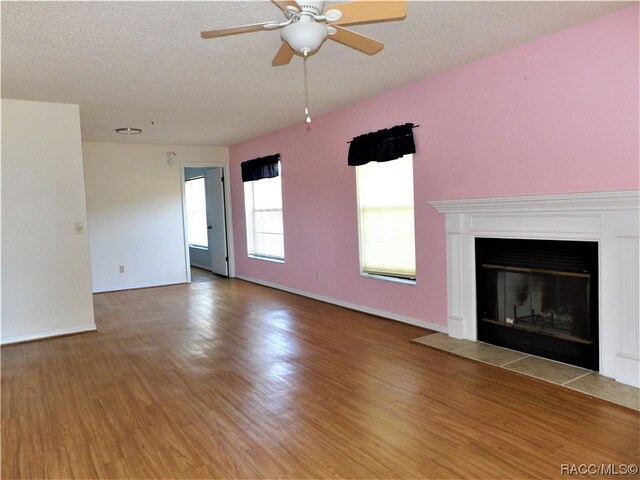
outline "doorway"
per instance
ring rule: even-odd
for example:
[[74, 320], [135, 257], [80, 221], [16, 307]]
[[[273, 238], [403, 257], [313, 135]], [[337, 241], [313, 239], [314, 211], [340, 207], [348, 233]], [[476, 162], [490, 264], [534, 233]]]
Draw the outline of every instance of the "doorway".
[[187, 280], [191, 283], [191, 267], [199, 268], [223, 276], [234, 276], [230, 219], [229, 190], [226, 180], [228, 166], [215, 164], [201, 165], [183, 165], [182, 172], [183, 210], [185, 251]]

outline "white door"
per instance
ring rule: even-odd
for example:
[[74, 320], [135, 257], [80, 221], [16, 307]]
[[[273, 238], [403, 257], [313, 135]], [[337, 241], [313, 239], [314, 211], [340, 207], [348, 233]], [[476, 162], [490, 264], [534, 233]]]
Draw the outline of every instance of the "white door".
[[208, 236], [209, 251], [211, 255], [212, 272], [222, 275], [228, 276], [228, 259], [226, 227], [224, 187], [223, 180], [223, 170], [220, 166], [207, 170], [204, 176], [205, 181], [206, 203], [206, 209]]

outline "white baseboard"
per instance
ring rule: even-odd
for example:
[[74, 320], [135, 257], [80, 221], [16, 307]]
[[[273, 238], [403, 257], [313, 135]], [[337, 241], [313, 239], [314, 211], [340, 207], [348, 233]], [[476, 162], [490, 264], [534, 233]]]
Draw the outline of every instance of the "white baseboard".
[[616, 355], [616, 375], [615, 380], [621, 383], [629, 385], [640, 389], [640, 358], [631, 355], [621, 354]]
[[458, 316], [448, 316], [448, 333], [450, 337], [460, 339], [464, 339], [464, 326], [463, 319]]
[[192, 261], [190, 265], [190, 266], [195, 267], [209, 271], [211, 271], [211, 266], [209, 265], [200, 264]]
[[148, 282], [129, 284], [118, 285], [114, 285], [107, 287], [98, 288], [94, 288], [93, 293], [101, 293], [117, 291], [155, 287], [173, 285], [179, 284], [183, 284], [187, 283], [186, 277], [179, 279], [174, 279], [158, 283], [159, 282]]
[[0, 340], [0, 345], [7, 345], [48, 338], [84, 332], [94, 331], [98, 330], [95, 324], [90, 324], [76, 327], [45, 331], [27, 335], [15, 336]]
[[444, 333], [447, 333], [447, 327], [442, 325], [402, 315], [352, 303], [308, 292], [243, 275], [237, 275], [236, 278], [280, 290], [299, 295], [354, 310], [416, 326]]

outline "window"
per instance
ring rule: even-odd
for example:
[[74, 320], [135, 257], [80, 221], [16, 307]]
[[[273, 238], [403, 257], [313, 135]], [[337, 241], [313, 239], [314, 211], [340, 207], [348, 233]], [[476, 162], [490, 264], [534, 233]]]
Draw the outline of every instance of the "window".
[[384, 162], [372, 162], [356, 167], [357, 190], [358, 202], [361, 270], [363, 274], [387, 276], [414, 280], [416, 276], [415, 255], [415, 237], [413, 191], [413, 155], [409, 154], [395, 160]]
[[208, 248], [208, 237], [206, 211], [206, 205], [205, 184], [204, 177], [198, 177], [186, 180], [185, 187], [185, 196], [187, 217], [188, 237], [188, 242], [190, 246], [194, 246]]
[[248, 255], [252, 256], [280, 260], [284, 260], [284, 241], [281, 184], [281, 177], [279, 173], [276, 177], [268, 178], [263, 178], [259, 180], [244, 182], [245, 206]]

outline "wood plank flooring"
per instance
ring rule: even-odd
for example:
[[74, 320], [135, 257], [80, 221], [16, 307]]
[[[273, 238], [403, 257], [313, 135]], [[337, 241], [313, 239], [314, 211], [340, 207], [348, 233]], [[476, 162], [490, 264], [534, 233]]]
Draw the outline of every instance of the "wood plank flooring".
[[561, 464], [639, 464], [639, 412], [575, 392], [410, 342], [414, 338], [429, 332], [416, 327], [382, 319], [234, 279], [219, 278], [209, 282], [99, 294], [94, 297], [98, 332], [2, 347], [1, 410], [2, 429], [1, 478], [561, 478]]
[[190, 271], [191, 269], [191, 281], [195, 283], [196, 282], [209, 282], [215, 280], [218, 276], [210, 271], [197, 267], [191, 266]]

